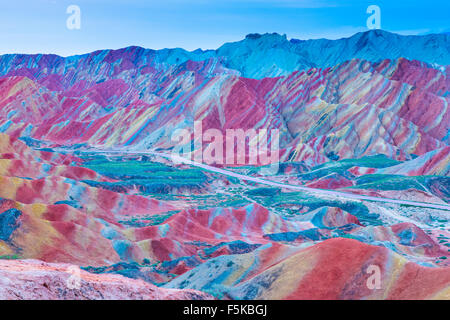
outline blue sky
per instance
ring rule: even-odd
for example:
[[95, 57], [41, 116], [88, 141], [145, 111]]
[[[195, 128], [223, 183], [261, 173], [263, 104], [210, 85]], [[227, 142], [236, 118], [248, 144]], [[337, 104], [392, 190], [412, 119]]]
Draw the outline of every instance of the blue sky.
[[[338, 1], [312, 0], [169, 0], [162, 1], [144, 0], [22, 0], [9, 1], [2, 0], [0, 7], [0, 54], [9, 53], [54, 53], [67, 56], [107, 48], [118, 48], [134, 45], [157, 49], [169, 47], [181, 47], [191, 50], [198, 48], [207, 49], [216, 48], [225, 42], [241, 40], [248, 33], [278, 32], [297, 39], [324, 38], [334, 39], [349, 36], [357, 32], [367, 30], [366, 21], [369, 16], [365, 11], [369, 5], [378, 5], [381, 10], [381, 29], [406, 34], [419, 34], [445, 32], [450, 31], [450, 1], [446, 0], [406, 0], [402, 1], [384, 0], [355, 1], [345, 0]], [[81, 30], [69, 30], [66, 26], [66, 21], [69, 16], [66, 12], [67, 7], [72, 4], [81, 7]]]

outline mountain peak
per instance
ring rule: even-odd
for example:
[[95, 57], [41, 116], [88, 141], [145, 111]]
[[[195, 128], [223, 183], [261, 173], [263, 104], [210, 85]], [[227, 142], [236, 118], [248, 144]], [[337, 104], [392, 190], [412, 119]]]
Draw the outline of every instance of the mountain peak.
[[287, 37], [286, 34], [281, 35], [275, 32], [273, 33], [266, 33], [262, 34], [256, 33], [247, 34], [245, 38], [247, 40], [258, 40], [258, 39], [270, 41], [287, 41]]

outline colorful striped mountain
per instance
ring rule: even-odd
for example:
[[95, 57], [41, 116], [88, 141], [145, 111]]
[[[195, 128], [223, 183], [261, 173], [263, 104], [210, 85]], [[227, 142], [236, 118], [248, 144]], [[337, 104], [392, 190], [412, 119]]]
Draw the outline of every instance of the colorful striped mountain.
[[[0, 275], [9, 281], [0, 280], [0, 297], [11, 298], [11, 282], [19, 298], [63, 299], [77, 298], [222, 299], [450, 299], [450, 35], [403, 36], [375, 29], [340, 40], [294, 40], [278, 34], [249, 34], [244, 40], [225, 44], [216, 50], [150, 49], [132, 47], [116, 50], [103, 50], [73, 57], [13, 54], [0, 56]], [[180, 145], [172, 136], [178, 130], [195, 131], [195, 123], [201, 123], [203, 130], [225, 135], [231, 130], [279, 131], [279, 158], [270, 160], [278, 169], [265, 176], [263, 163], [176, 163], [168, 155]], [[81, 267], [82, 289], [57, 290], [70, 275], [71, 266]], [[199, 153], [196, 133], [186, 136], [185, 146], [193, 146], [190, 156]], [[51, 290], [45, 292], [41, 283], [45, 277]], [[203, 136], [203, 148], [215, 145]], [[256, 143], [251, 137], [243, 143], [249, 148]], [[17, 269], [26, 273], [26, 278], [17, 278]], [[233, 143], [231, 151], [241, 152]], [[118, 292], [118, 283], [127, 290]], [[34, 284], [33, 291], [23, 281]], [[225, 139], [218, 144], [227, 147]]]

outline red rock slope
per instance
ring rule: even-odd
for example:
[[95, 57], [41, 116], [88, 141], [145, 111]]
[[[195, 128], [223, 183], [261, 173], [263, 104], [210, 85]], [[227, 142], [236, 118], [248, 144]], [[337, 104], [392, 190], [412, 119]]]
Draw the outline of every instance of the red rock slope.
[[36, 260], [0, 260], [0, 299], [24, 299], [31, 300], [80, 299], [113, 300], [119, 299], [148, 300], [190, 300], [213, 299], [207, 294], [192, 290], [162, 289], [141, 280], [136, 280], [117, 275], [109, 275], [105, 274], [99, 275], [93, 274], [80, 270], [80, 284], [79, 289], [73, 289], [76, 282], [68, 280], [73, 276], [70, 269], [71, 265], [65, 264], [54, 264], [46, 263]]

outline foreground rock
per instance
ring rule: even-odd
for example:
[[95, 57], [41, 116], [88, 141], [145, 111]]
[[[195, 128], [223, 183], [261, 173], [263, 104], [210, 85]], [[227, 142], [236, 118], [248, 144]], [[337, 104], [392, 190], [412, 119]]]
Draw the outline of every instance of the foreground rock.
[[126, 278], [118, 275], [110, 275], [104, 274], [98, 275], [79, 270], [80, 281], [77, 280], [77, 268], [67, 264], [46, 263], [38, 260], [0, 260], [0, 299], [40, 299], [44, 300], [63, 299], [90, 299], [107, 300], [116, 299], [181, 300], [193, 300], [212, 299], [210, 295], [193, 290], [179, 290], [159, 288], [143, 281]]

